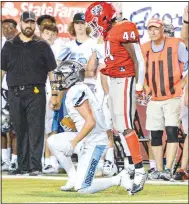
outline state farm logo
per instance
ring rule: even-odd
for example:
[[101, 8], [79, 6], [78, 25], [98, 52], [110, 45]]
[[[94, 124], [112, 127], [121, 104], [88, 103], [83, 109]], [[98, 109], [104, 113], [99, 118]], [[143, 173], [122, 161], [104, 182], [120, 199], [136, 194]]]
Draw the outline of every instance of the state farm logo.
[[2, 15], [5, 16], [9, 15], [12, 16], [17, 16], [19, 12], [15, 7], [14, 9], [14, 3], [10, 2], [5, 2], [7, 3], [4, 3], [2, 10]]

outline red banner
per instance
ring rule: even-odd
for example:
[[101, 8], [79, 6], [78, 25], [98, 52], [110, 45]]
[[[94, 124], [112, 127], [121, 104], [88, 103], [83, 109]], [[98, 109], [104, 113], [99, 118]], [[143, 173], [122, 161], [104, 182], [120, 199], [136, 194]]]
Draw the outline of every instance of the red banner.
[[[9, 18], [11, 18], [15, 20], [15, 21], [19, 23], [20, 19], [20, 15], [25, 11], [33, 11], [35, 14], [37, 18], [42, 15], [48, 14], [54, 16], [56, 19], [57, 24], [59, 31], [59, 37], [61, 37], [65, 38], [70, 37], [68, 33], [67, 34], [67, 29], [69, 24], [72, 20], [75, 13], [80, 12], [84, 12], [85, 14], [86, 8], [93, 2], [2, 2], [2, 19]], [[36, 32], [38, 32], [38, 30], [36, 27]]]

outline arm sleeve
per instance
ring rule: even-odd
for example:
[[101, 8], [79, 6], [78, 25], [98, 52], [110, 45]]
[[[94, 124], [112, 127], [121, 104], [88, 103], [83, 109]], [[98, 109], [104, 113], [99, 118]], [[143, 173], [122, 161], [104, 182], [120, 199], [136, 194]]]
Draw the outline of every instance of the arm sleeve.
[[137, 86], [141, 86], [141, 88], [141, 90], [144, 84], [145, 72], [145, 65], [143, 56], [140, 45], [137, 43], [133, 43], [134, 49], [135, 49], [135, 53], [137, 58], [138, 64], [138, 82], [136, 82], [137, 84], [136, 83], [136, 90], [139, 89], [140, 89], [140, 87], [137, 87]]
[[5, 45], [4, 45], [2, 50], [1, 51], [1, 70], [2, 70], [7, 72], [8, 70], [8, 49], [6, 45], [6, 42]]
[[71, 91], [70, 94], [72, 105], [75, 107], [79, 106], [86, 100], [88, 100], [87, 93], [86, 95], [86, 90], [84, 88], [76, 86], [74, 86]]
[[55, 57], [52, 50], [50, 46], [45, 42], [44, 45], [44, 53], [46, 68], [48, 72], [53, 71], [57, 66], [56, 62]]

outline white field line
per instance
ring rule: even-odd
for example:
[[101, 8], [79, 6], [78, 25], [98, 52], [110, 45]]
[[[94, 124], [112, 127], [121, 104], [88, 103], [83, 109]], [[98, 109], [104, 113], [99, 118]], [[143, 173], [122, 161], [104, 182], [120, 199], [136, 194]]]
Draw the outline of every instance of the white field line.
[[[160, 201], [156, 200], [148, 200], [146, 201], [143, 200], [139, 201], [90, 201], [78, 202], [81, 203], [148, 203], [146, 202], [151, 203], [188, 203], [188, 200], [158, 200]], [[55, 202], [58, 203], [79, 203], [77, 202]], [[46, 203], [55, 203], [53, 202], [45, 202]], [[43, 202], [39, 202], [39, 203], [43, 203]]]
[[[68, 180], [68, 177], [56, 176], [21, 176], [15, 175], [17, 176], [7, 175], [2, 175], [2, 179], [21, 179], [19, 178], [26, 179], [38, 179], [55, 180]], [[159, 185], [188, 185], [188, 181], [169, 181], [157, 180], [157, 181], [155, 180], [151, 181], [153, 180], [148, 180], [147, 179], [146, 184]], [[98, 179], [102, 179], [100, 178], [95, 178]]]

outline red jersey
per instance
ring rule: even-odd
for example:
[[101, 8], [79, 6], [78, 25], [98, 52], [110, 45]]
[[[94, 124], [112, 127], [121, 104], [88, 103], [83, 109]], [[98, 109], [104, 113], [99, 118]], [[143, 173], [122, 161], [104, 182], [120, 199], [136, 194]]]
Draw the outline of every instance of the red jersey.
[[129, 21], [125, 20], [115, 24], [112, 28], [107, 34], [105, 40], [104, 38], [105, 44], [105, 50], [106, 56], [105, 60], [106, 66], [104, 69], [101, 69], [101, 72], [105, 75], [112, 77], [120, 78], [124, 77], [135, 76], [134, 65], [134, 64], [129, 54], [122, 44], [120, 43], [130, 43], [139, 42], [139, 34], [136, 25]]

